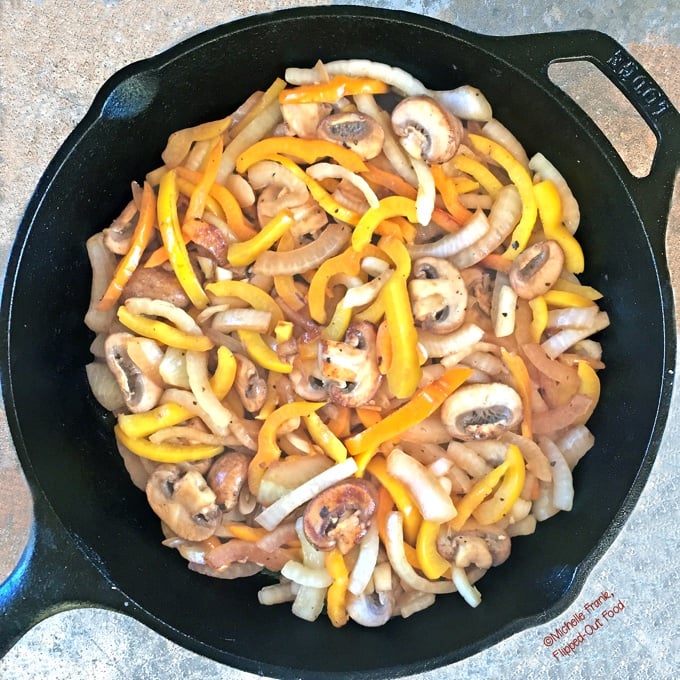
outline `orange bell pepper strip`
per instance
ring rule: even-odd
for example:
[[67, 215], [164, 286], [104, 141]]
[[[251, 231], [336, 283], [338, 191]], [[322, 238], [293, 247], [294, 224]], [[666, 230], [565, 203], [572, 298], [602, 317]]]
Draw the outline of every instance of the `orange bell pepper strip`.
[[501, 145], [485, 137], [470, 133], [469, 139], [475, 149], [481, 153], [489, 156], [503, 167], [510, 179], [516, 187], [520, 195], [522, 206], [522, 211], [520, 219], [511, 236], [511, 244], [503, 255], [513, 260], [525, 249], [536, 223], [538, 214], [532, 179], [525, 167], [518, 161]]
[[585, 264], [583, 251], [577, 239], [567, 230], [562, 221], [562, 202], [558, 191], [552, 180], [544, 180], [532, 186], [536, 200], [539, 214], [545, 235], [549, 239], [555, 240], [563, 250], [565, 258], [565, 268], [570, 272], [578, 274], [583, 272]]
[[205, 209], [205, 205], [210, 193], [210, 190], [215, 181], [220, 164], [224, 147], [224, 143], [220, 135], [215, 144], [208, 154], [203, 172], [191, 195], [189, 203], [184, 217], [183, 224], [192, 220], [201, 219]]
[[395, 216], [403, 216], [413, 223], [417, 223], [416, 204], [415, 200], [399, 196], [390, 196], [380, 200], [378, 205], [367, 210], [361, 217], [352, 234], [352, 246], [355, 250], [360, 251], [369, 244], [376, 229], [381, 222]]
[[501, 354], [503, 361], [513, 377], [515, 384], [515, 388], [521, 398], [523, 409], [523, 417], [521, 425], [521, 430], [522, 436], [531, 439], [533, 434], [532, 427], [531, 383], [529, 374], [525, 363], [519, 355], [508, 352], [505, 348], [501, 346]]
[[346, 606], [346, 598], [349, 581], [349, 572], [343, 556], [340, 550], [336, 547], [327, 553], [325, 557], [325, 565], [327, 570], [333, 581], [327, 590], [326, 599], [326, 604], [327, 614], [331, 622], [334, 627], [342, 627], [349, 621], [349, 617]]
[[352, 172], [360, 172], [366, 169], [365, 162], [357, 153], [336, 143], [318, 139], [306, 139], [295, 137], [282, 136], [266, 138], [255, 143], [242, 153], [237, 160], [236, 169], [239, 174], [245, 173], [250, 166], [259, 161], [269, 159], [273, 156], [283, 155], [299, 160], [308, 165], [312, 164], [321, 159], [329, 157]]
[[145, 181], [143, 190], [138, 220], [131, 241], [129, 249], [117, 265], [114, 275], [97, 307], [101, 311], [109, 310], [119, 299], [123, 289], [139, 264], [146, 248], [154, 232], [154, 226], [156, 218], [156, 198], [153, 190], [149, 183]]
[[459, 201], [457, 188], [451, 177], [446, 174], [441, 164], [433, 164], [430, 169], [437, 189], [447, 210], [458, 223], [463, 224], [472, 216], [472, 212], [463, 206]]
[[350, 432], [351, 411], [349, 407], [335, 405], [336, 413], [335, 417], [328, 421], [328, 427], [335, 436], [342, 439], [349, 436]]
[[[519, 448], [510, 444], [503, 462], [476, 482], [456, 505], [457, 515], [449, 522], [449, 526], [459, 532], [471, 515], [481, 523], [490, 524], [502, 518], [510, 509], [521, 493], [525, 476], [525, 463]], [[491, 495], [489, 505], [483, 505]]]
[[398, 480], [388, 473], [385, 458], [381, 456], [376, 456], [368, 463], [366, 470], [371, 473], [388, 493], [390, 497], [402, 515], [404, 527], [404, 536], [411, 545], [415, 545], [422, 518], [408, 489]]
[[371, 427], [373, 425], [377, 424], [382, 418], [380, 412], [374, 409], [357, 407], [355, 412], [361, 423], [365, 428]]
[[500, 254], [490, 253], [481, 260], [480, 260], [479, 264], [484, 267], [507, 274], [510, 270], [512, 263], [509, 259]]
[[386, 416], [381, 421], [357, 434], [352, 436], [344, 441], [350, 455], [354, 456], [369, 451], [376, 451], [380, 445], [400, 436], [404, 432], [431, 415], [439, 408], [446, 398], [465, 382], [472, 373], [472, 369], [465, 367], [454, 367], [425, 387], [420, 389], [409, 401]]
[[298, 86], [284, 90], [279, 94], [279, 104], [311, 103], [334, 103], [343, 97], [361, 94], [382, 94], [389, 91], [388, 85], [384, 82], [376, 79], [364, 77], [355, 77], [343, 75], [336, 75], [326, 82]]
[[323, 406], [323, 402], [296, 401], [284, 404], [272, 412], [265, 420], [258, 434], [258, 449], [256, 454], [249, 464], [248, 473], [248, 486], [252, 494], [257, 495], [263, 475], [272, 463], [280, 458], [281, 450], [277, 442], [278, 431], [285, 422], [293, 418], [301, 418], [315, 412]]
[[431, 580], [436, 580], [440, 578], [451, 569], [451, 564], [440, 555], [437, 549], [437, 538], [441, 524], [437, 522], [428, 521], [424, 520], [421, 524], [418, 533], [416, 541], [416, 553], [419, 565], [421, 570], [426, 577]]
[[163, 243], [168, 253], [170, 264], [181, 286], [195, 307], [199, 309], [204, 309], [209, 301], [206, 294], [198, 280], [189, 257], [180, 227], [177, 211], [177, 202], [178, 194], [177, 190], [176, 173], [173, 169], [163, 176], [160, 183], [157, 202], [158, 224]]
[[270, 248], [291, 228], [295, 221], [293, 214], [289, 209], [283, 209], [275, 216], [254, 236], [246, 241], [232, 243], [228, 248], [227, 259], [232, 266], [247, 266], [256, 260], [259, 255]]

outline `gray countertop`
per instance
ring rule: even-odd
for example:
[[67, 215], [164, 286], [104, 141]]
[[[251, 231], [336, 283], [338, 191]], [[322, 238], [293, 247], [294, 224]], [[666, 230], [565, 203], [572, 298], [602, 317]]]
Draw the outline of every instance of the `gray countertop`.
[[[152, 55], [201, 30], [246, 15], [301, 4], [296, 2], [256, 0], [225, 3], [214, 0], [157, 0], [153, 3], [128, 0], [0, 0], [0, 215], [0, 261], [4, 267], [23, 210], [41, 174], [67, 135], [84, 115], [98, 89], [110, 75], [128, 63]], [[573, 606], [554, 621], [517, 634], [486, 651], [448, 667], [418, 675], [432, 680], [459, 677], [593, 678], [615, 673], [617, 677], [672, 678], [680, 667], [677, 584], [680, 495], [677, 452], [680, 447], [680, 413], [677, 383], [668, 424], [651, 476], [632, 514], [611, 547], [589, 575]], [[0, 677], [17, 680], [53, 678], [116, 680], [126, 678], [219, 678], [239, 680], [255, 676], [226, 667], [174, 645], [128, 617], [97, 609], [79, 609], [55, 614], [30, 630], [0, 662]], [[568, 3], [477, 0], [404, 0], [396, 2], [359, 2], [349, 3], [408, 10], [441, 19], [479, 33], [510, 34], [588, 28], [604, 31], [628, 48], [664, 89], [677, 108], [680, 104], [680, 7], [662, 0], [576, 0]], [[609, 98], [597, 77], [575, 65], [562, 70], [559, 81], [601, 125], [636, 175], [644, 172], [655, 143], [651, 134], [618, 98]], [[0, 420], [0, 581], [10, 574], [20, 556], [31, 524], [31, 506], [4, 416]], [[555, 659], [543, 638], [603, 592], [612, 593], [623, 606], [605, 625], [591, 629], [583, 644], [567, 657]], [[667, 233], [667, 251], [676, 297], [680, 270], [680, 211], [677, 185]], [[309, 5], [342, 3], [305, 2]]]

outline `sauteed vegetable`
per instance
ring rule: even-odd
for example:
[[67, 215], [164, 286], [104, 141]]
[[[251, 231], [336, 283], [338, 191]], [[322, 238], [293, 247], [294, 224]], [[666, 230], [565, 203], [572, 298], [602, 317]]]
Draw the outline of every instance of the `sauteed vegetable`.
[[510, 557], [512, 541], [574, 502], [572, 470], [595, 442], [587, 423], [599, 399], [603, 351], [593, 336], [610, 322], [597, 303], [602, 294], [577, 279], [585, 268], [584, 253], [575, 235], [580, 219], [577, 201], [557, 169], [539, 152], [529, 158], [520, 142], [494, 117], [486, 97], [472, 86], [433, 92], [400, 68], [363, 60], [349, 60], [289, 69], [264, 92], [256, 92], [227, 117], [173, 133], [162, 155], [163, 165], [132, 186], [132, 198], [117, 219], [87, 242], [93, 273], [91, 304], [84, 321], [95, 334], [87, 377], [100, 404], [116, 415], [115, 438], [126, 468], [160, 519], [166, 546], [177, 549], [193, 571], [219, 578], [240, 578], [266, 570], [276, 579], [258, 593], [261, 604], [291, 603], [293, 614], [312, 621], [324, 611], [333, 625], [377, 626], [431, 606], [438, 594], [457, 592], [472, 606], [480, 605], [479, 578]]

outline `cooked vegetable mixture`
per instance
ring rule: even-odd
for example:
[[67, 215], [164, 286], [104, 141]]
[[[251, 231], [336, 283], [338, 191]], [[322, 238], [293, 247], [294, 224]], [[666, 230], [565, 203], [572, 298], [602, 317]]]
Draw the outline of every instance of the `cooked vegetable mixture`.
[[579, 206], [561, 173], [540, 152], [529, 158], [520, 142], [495, 118], [483, 93], [471, 86], [435, 92], [399, 68], [364, 60], [347, 60], [289, 69], [264, 92], [256, 92], [229, 116], [172, 133], [162, 156], [163, 165], [132, 186], [131, 199], [117, 219], [87, 242], [93, 273], [91, 304], [84, 322], [96, 334], [87, 371], [92, 390], [103, 407], [116, 415], [115, 439], [127, 470], [160, 519], [165, 545], [178, 551], [193, 571], [222, 579], [245, 577], [266, 570], [277, 578], [258, 592], [262, 605], [289, 603], [294, 614], [312, 622], [324, 612], [333, 625], [378, 626], [429, 607], [438, 594], [457, 592], [473, 607], [480, 605], [479, 578], [510, 557], [512, 540], [535, 531], [536, 523], [573, 507], [572, 469], [595, 442], [587, 424], [600, 396], [601, 345], [591, 337], [610, 323], [597, 290], [579, 282], [585, 256], [574, 234], [579, 224]]

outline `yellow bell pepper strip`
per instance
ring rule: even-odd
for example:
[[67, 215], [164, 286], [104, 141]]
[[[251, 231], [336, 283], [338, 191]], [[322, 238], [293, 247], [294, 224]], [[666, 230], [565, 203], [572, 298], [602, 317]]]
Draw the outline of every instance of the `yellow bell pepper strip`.
[[276, 324], [284, 320], [283, 312], [276, 302], [268, 293], [254, 285], [245, 281], [229, 280], [224, 280], [211, 283], [206, 286], [207, 292], [217, 297], [236, 297], [246, 302], [253, 308], [257, 310], [270, 312], [272, 320], [269, 331], [272, 331]]
[[500, 521], [511, 509], [520, 496], [525, 480], [525, 462], [520, 450], [516, 445], [509, 445], [505, 460], [508, 463], [508, 467], [499, 486], [490, 498], [483, 501], [473, 512], [473, 516], [480, 524], [487, 525]]
[[342, 273], [355, 277], [359, 272], [363, 255], [350, 247], [341, 253], [324, 261], [317, 269], [310, 283], [308, 294], [308, 305], [311, 318], [318, 323], [323, 325], [327, 322], [326, 302], [328, 285], [332, 277]]
[[505, 348], [501, 346], [501, 353], [502, 359], [514, 379], [516, 390], [520, 396], [523, 409], [523, 417], [521, 425], [521, 432], [524, 437], [532, 439], [532, 414], [531, 391], [531, 383], [529, 374], [525, 363], [519, 355], [508, 352]]
[[503, 167], [518, 191], [522, 202], [522, 211], [520, 219], [511, 236], [511, 244], [503, 255], [513, 260], [525, 249], [534, 228], [537, 217], [537, 206], [531, 177], [523, 165], [518, 161], [501, 145], [480, 135], [470, 134], [469, 139], [476, 150], [489, 156]]
[[[196, 173], [197, 175], [198, 182], [192, 182], [185, 179], [180, 175], [180, 167], [172, 171], [175, 172], [177, 177], [176, 181], [178, 193], [190, 198], [195, 191], [198, 183], [202, 177], [201, 173]], [[219, 219], [224, 220], [226, 219], [224, 212], [219, 204], [212, 196], [208, 195], [205, 199], [204, 208], [216, 215]]]
[[428, 579], [435, 580], [439, 579], [451, 569], [451, 564], [440, 555], [437, 549], [437, 538], [441, 525], [437, 522], [423, 520], [419, 529], [416, 541], [416, 551], [418, 562], [423, 573]]
[[603, 297], [602, 293], [593, 287], [571, 282], [561, 278], [556, 281], [551, 290], [560, 291], [571, 292], [593, 301], [599, 300]]
[[348, 454], [345, 446], [342, 441], [338, 438], [316, 412], [314, 412], [304, 418], [307, 429], [313, 441], [322, 448], [325, 453], [337, 463], [341, 462], [346, 459]]
[[327, 553], [325, 557], [325, 563], [326, 569], [333, 580], [327, 591], [326, 602], [327, 614], [331, 622], [334, 627], [342, 627], [349, 621], [349, 617], [346, 606], [346, 598], [349, 581], [349, 572], [343, 556], [340, 550], [336, 547]]
[[213, 375], [210, 380], [210, 385], [218, 399], [221, 400], [225, 398], [231, 389], [235, 380], [237, 369], [237, 364], [234, 354], [225, 346], [220, 346], [217, 350], [217, 366]]
[[195, 307], [199, 309], [205, 308], [208, 303], [208, 298], [197, 278], [191, 263], [182, 235], [177, 212], [177, 204], [178, 192], [175, 171], [171, 170], [161, 179], [157, 202], [158, 224], [163, 243], [168, 253], [170, 264], [181, 286]]
[[571, 307], [588, 307], [593, 305], [593, 301], [576, 293], [565, 291], [552, 289], [543, 294], [546, 304], [551, 307], [558, 307], [562, 308]]
[[279, 95], [279, 104], [313, 103], [334, 103], [343, 97], [361, 94], [382, 94], [389, 91], [388, 85], [384, 82], [373, 78], [336, 75], [327, 82], [303, 85], [283, 90]]
[[458, 194], [464, 194], [472, 192], [478, 190], [481, 185], [476, 180], [469, 178], [461, 176], [452, 176], [451, 180], [455, 186]]
[[201, 444], [183, 445], [164, 443], [154, 443], [145, 438], [128, 436], [119, 426], [115, 424], [114, 429], [115, 436], [121, 444], [138, 456], [161, 463], [176, 463], [203, 460], [220, 454], [224, 449], [222, 445], [217, 446]]
[[274, 335], [277, 343], [286, 342], [292, 338], [293, 334], [294, 326], [293, 322], [285, 320], [276, 323], [274, 330]]
[[104, 311], [109, 310], [118, 300], [125, 286], [138, 266], [154, 232], [154, 226], [156, 218], [156, 199], [154, 191], [149, 183], [145, 181], [143, 189], [137, 224], [134, 231], [129, 248], [118, 264], [111, 281], [97, 306], [97, 310]]
[[435, 184], [435, 186], [441, 197], [446, 209], [454, 218], [458, 223], [464, 224], [474, 214], [460, 203], [458, 196], [458, 190], [455, 183], [452, 178], [447, 175], [441, 164], [435, 164], [431, 166], [431, 171]]
[[117, 317], [122, 324], [138, 335], [156, 340], [162, 344], [180, 349], [202, 351], [207, 351], [215, 345], [207, 336], [189, 334], [167, 323], [140, 315], [131, 313], [125, 306], [120, 306], [117, 311]]
[[255, 543], [268, 535], [269, 532], [263, 527], [252, 527], [242, 523], [243, 522], [226, 522], [221, 525], [231, 537]]
[[[499, 484], [503, 480], [494, 497], [498, 497], [495, 503], [485, 509], [481, 514], [484, 521], [493, 514], [490, 509], [497, 511], [500, 507], [503, 511], [498, 520], [510, 509], [521, 493], [525, 475], [525, 469], [524, 460], [520, 451], [516, 445], [509, 445], [503, 462], [476, 482], [456, 505], [457, 515], [449, 522], [449, 526], [456, 531], [460, 531], [466, 522], [494, 491]], [[505, 478], [512, 468], [512, 473], [509, 477], [508, 484], [505, 484]], [[475, 514], [476, 519], [482, 524], [482, 519], [478, 519]], [[483, 523], [492, 523], [498, 519]]]
[[578, 274], [584, 271], [584, 255], [581, 246], [575, 237], [564, 227], [562, 219], [562, 205], [559, 193], [553, 182], [549, 180], [543, 180], [533, 186], [534, 195], [536, 200], [539, 214], [545, 235], [549, 239], [555, 240], [563, 250], [565, 258], [565, 268], [570, 272]]
[[439, 408], [446, 398], [462, 385], [473, 372], [471, 368], [455, 366], [428, 385], [417, 392], [409, 401], [386, 416], [376, 424], [346, 439], [345, 444], [350, 454], [355, 456], [364, 452], [376, 451], [380, 445], [393, 439], [431, 415]]
[[422, 518], [409, 491], [401, 482], [390, 475], [387, 470], [386, 461], [383, 456], [376, 456], [368, 463], [366, 470], [373, 475], [387, 492], [401, 514], [403, 519], [404, 535], [408, 543], [415, 546]]
[[129, 437], [136, 438], [147, 437], [163, 428], [175, 426], [193, 417], [194, 414], [176, 403], [165, 403], [145, 412], [118, 415], [118, 425], [122, 432]]
[[547, 302], [543, 296], [538, 296], [528, 301], [529, 306], [532, 312], [532, 320], [530, 326], [530, 334], [532, 342], [539, 344], [543, 334], [547, 326], [548, 314]]
[[301, 418], [315, 412], [325, 404], [321, 402], [298, 401], [284, 404], [272, 412], [265, 420], [258, 434], [258, 448], [256, 454], [249, 464], [248, 473], [248, 486], [252, 494], [257, 495], [264, 473], [272, 463], [280, 458], [281, 450], [277, 442], [278, 431], [285, 422], [293, 418]]
[[380, 246], [394, 262], [396, 270], [384, 286], [379, 296], [385, 310], [385, 317], [389, 333], [392, 352], [392, 361], [387, 374], [388, 384], [391, 391], [397, 398], [407, 398], [412, 396], [417, 388], [422, 374], [418, 352], [418, 337], [413, 317], [407, 285], [407, 279], [410, 273], [411, 261], [405, 246], [398, 240], [385, 236], [380, 242]]
[[583, 395], [591, 399], [592, 403], [588, 411], [575, 422], [575, 424], [585, 424], [594, 411], [599, 401], [601, 392], [601, 386], [599, 378], [594, 368], [586, 361], [577, 361], [577, 371], [580, 382], [578, 393]]
[[205, 205], [210, 193], [210, 190], [215, 181], [220, 164], [224, 146], [221, 135], [216, 142], [208, 154], [203, 172], [190, 197], [189, 205], [186, 211], [183, 223], [197, 219], [201, 219], [205, 209]]
[[281, 136], [266, 138], [255, 143], [242, 153], [237, 160], [236, 170], [239, 174], [243, 174], [256, 162], [278, 156], [287, 156], [301, 161], [308, 166], [324, 158], [331, 158], [354, 173], [366, 170], [366, 165], [362, 158], [356, 152], [333, 142], [317, 139], [306, 139], [295, 137]]
[[228, 248], [227, 259], [232, 266], [246, 266], [255, 261], [258, 255], [272, 247], [291, 227], [294, 223], [294, 216], [290, 210], [284, 208], [273, 218], [253, 237], [245, 241], [232, 243]]
[[462, 154], [458, 154], [451, 159], [450, 164], [457, 170], [473, 177], [476, 182], [493, 198], [497, 195], [503, 185], [487, 167], [474, 158]]
[[417, 223], [416, 203], [413, 199], [397, 196], [389, 196], [380, 200], [378, 206], [368, 209], [361, 217], [352, 234], [352, 246], [355, 250], [360, 251], [369, 244], [377, 226], [383, 221], [395, 216], [403, 216], [413, 223]]
[[239, 337], [250, 357], [254, 361], [263, 368], [279, 373], [288, 373], [292, 372], [292, 365], [280, 359], [276, 352], [269, 346], [260, 333], [250, 330], [240, 328], [237, 332]]

